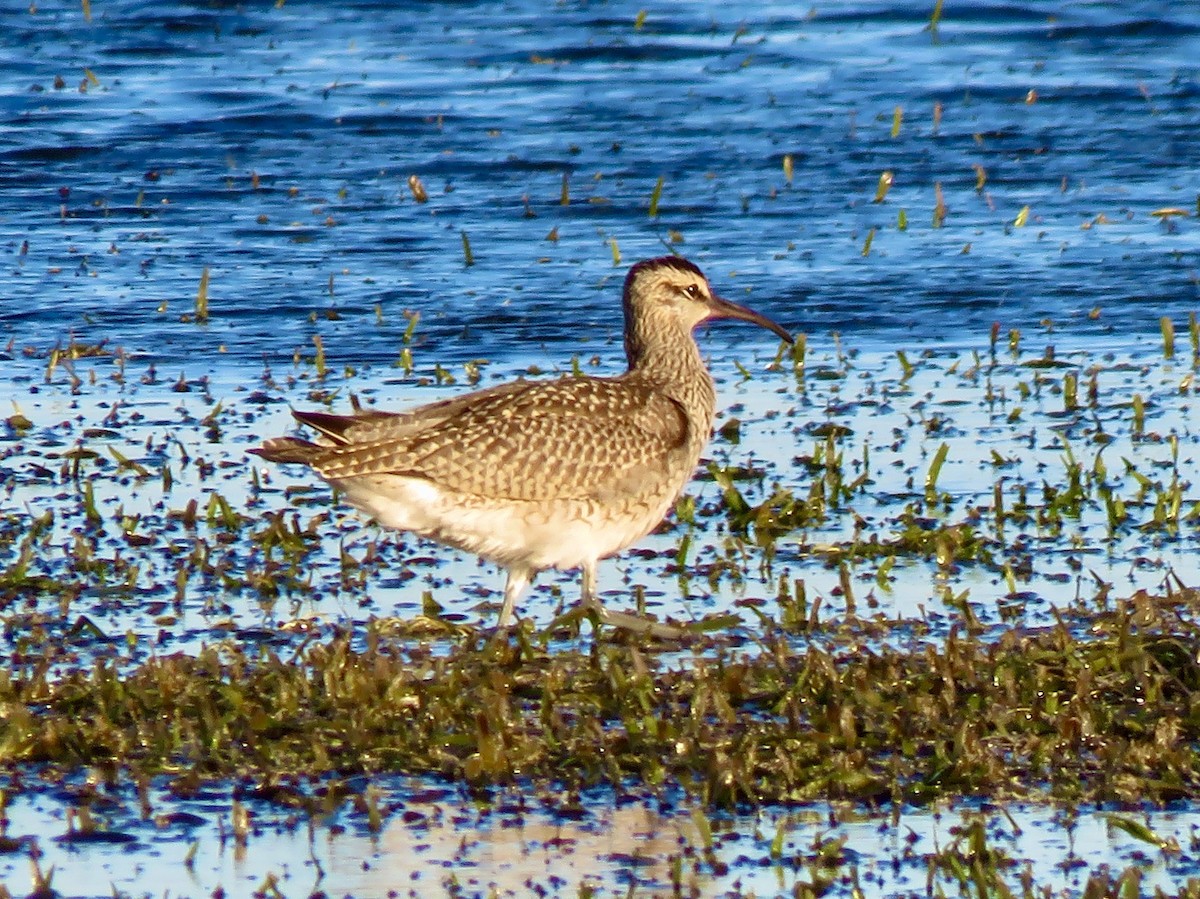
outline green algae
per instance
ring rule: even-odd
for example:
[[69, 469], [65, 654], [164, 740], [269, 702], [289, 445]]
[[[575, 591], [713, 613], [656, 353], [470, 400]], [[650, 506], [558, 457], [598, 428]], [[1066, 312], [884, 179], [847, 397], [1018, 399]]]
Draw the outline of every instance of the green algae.
[[1194, 794], [1200, 783], [1200, 666], [1193, 650], [1200, 636], [1188, 618], [1200, 596], [1184, 589], [1167, 596], [1138, 595], [1079, 621], [1029, 633], [1009, 630], [988, 641], [963, 624], [940, 645], [921, 640], [868, 648], [879, 628], [833, 628], [829, 645], [796, 649], [769, 614], [750, 645], [705, 639], [674, 661], [633, 642], [595, 642], [589, 647], [549, 647], [546, 636], [522, 629], [505, 641], [470, 630], [432, 642], [397, 639], [383, 624], [280, 652], [231, 640], [191, 655], [164, 655], [126, 669], [106, 660], [56, 676], [48, 659], [11, 660], [0, 672], [0, 757], [5, 765], [119, 765], [146, 774], [277, 777], [306, 773], [391, 772], [430, 773], [483, 785], [528, 781], [680, 786], [703, 803], [722, 805], [844, 798], [874, 803], [926, 803], [949, 795], [1045, 796], [1074, 801], [1164, 802]]

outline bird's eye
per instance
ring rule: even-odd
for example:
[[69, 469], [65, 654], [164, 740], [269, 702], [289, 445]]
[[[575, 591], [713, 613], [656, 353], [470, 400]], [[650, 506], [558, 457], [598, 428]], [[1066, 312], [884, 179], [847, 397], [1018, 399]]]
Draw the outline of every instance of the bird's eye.
[[700, 295], [700, 291], [698, 285], [694, 284], [689, 284], [684, 288], [684, 292], [690, 299], [697, 299]]

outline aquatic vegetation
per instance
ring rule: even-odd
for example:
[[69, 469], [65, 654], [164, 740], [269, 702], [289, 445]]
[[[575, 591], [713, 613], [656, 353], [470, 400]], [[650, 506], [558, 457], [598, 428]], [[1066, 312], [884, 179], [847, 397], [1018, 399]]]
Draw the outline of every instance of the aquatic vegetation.
[[[505, 641], [480, 628], [494, 601], [466, 569], [448, 577], [438, 556], [343, 517], [335, 496], [310, 484], [278, 484], [239, 452], [288, 399], [370, 408], [380, 378], [407, 371], [411, 391], [484, 376], [485, 359], [448, 366], [427, 357], [415, 313], [397, 331], [407, 364], [339, 369], [335, 349], [317, 334], [283, 375], [267, 367], [238, 390], [205, 378], [162, 379], [151, 365], [139, 373], [120, 349], [74, 342], [29, 357], [41, 390], [99, 410], [61, 427], [36, 402], [13, 413], [0, 452], [9, 464], [0, 486], [13, 500], [0, 515], [0, 616], [9, 657], [0, 670], [0, 762], [20, 796], [22, 771], [62, 779], [87, 768], [184, 791], [212, 779], [256, 781], [270, 801], [322, 816], [334, 799], [302, 787], [305, 778], [423, 774], [477, 791], [611, 788], [617, 795], [679, 791], [700, 811], [846, 800], [871, 809], [930, 807], [965, 795], [1067, 802], [1166, 803], [1198, 795], [1196, 597], [1187, 563], [1200, 511], [1189, 469], [1196, 441], [1179, 410], [1193, 399], [1191, 375], [1165, 354], [1149, 362], [1025, 348], [1031, 337], [995, 327], [982, 351], [862, 353], [840, 341], [810, 342], [740, 369], [706, 469], [677, 505], [675, 521], [628, 555], [626, 604], [693, 618], [686, 643], [652, 643], [602, 632], [569, 611], [556, 584], [531, 603], [536, 614]], [[947, 883], [1012, 883], [1013, 864], [968, 833], [926, 862]], [[833, 838], [805, 854], [803, 882], [813, 895], [856, 876]], [[377, 796], [356, 793], [367, 831], [380, 832], [395, 813]], [[718, 825], [693, 850], [702, 871], [721, 868]], [[107, 829], [76, 816], [72, 839], [106, 839]], [[1123, 888], [1135, 874], [1096, 873], [1094, 891]], [[253, 839], [234, 814], [230, 840]], [[1132, 587], [1115, 584], [1119, 565], [1130, 565]], [[571, 371], [600, 362], [575, 356]]]
[[699, 639], [690, 654], [666, 656], [634, 642], [597, 642], [591, 649], [549, 645], [547, 635], [521, 628], [506, 642], [469, 630], [442, 631], [376, 620], [361, 635], [341, 628], [317, 633], [289, 649], [231, 637], [191, 655], [156, 655], [132, 666], [118, 656], [64, 671], [60, 657], [27, 649], [15, 655], [0, 683], [5, 722], [0, 751], [5, 764], [119, 765], [135, 773], [231, 777], [330, 772], [429, 772], [484, 785], [530, 779], [590, 784], [677, 783], [708, 805], [851, 798], [873, 803], [922, 802], [962, 793], [1007, 798], [1047, 794], [1074, 801], [1158, 802], [1193, 794], [1200, 784], [1199, 732], [1192, 709], [1200, 699], [1200, 669], [1190, 648], [1200, 637], [1187, 615], [1198, 603], [1195, 591], [1182, 589], [1164, 597], [1141, 594], [1089, 615], [1066, 611], [1055, 628], [983, 636], [962, 621], [941, 645], [915, 637], [890, 647], [884, 624], [824, 626], [799, 651], [769, 609], [759, 608], [760, 629], [751, 642], [718, 637]]

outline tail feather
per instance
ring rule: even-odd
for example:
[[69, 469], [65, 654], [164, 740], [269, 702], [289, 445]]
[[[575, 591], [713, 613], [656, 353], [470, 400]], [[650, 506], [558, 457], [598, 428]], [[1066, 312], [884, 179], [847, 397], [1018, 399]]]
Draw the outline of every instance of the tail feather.
[[372, 425], [381, 421], [400, 417], [393, 413], [369, 410], [359, 411], [351, 415], [339, 415], [315, 411], [293, 410], [292, 414], [298, 421], [315, 429], [334, 444], [344, 446], [355, 442], [355, 432], [368, 429]]
[[253, 454], [258, 455], [269, 461], [280, 463], [292, 463], [312, 465], [317, 456], [328, 450], [328, 448], [303, 439], [291, 437], [280, 437], [265, 440], [261, 446], [248, 450]]

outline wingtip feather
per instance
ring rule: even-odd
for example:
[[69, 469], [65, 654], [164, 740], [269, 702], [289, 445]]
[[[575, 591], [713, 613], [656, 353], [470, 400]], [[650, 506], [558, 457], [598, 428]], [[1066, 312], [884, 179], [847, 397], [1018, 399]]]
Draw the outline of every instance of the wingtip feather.
[[260, 447], [251, 448], [248, 452], [273, 462], [286, 463], [311, 464], [315, 455], [323, 448], [309, 441], [291, 437], [280, 437], [265, 440]]

